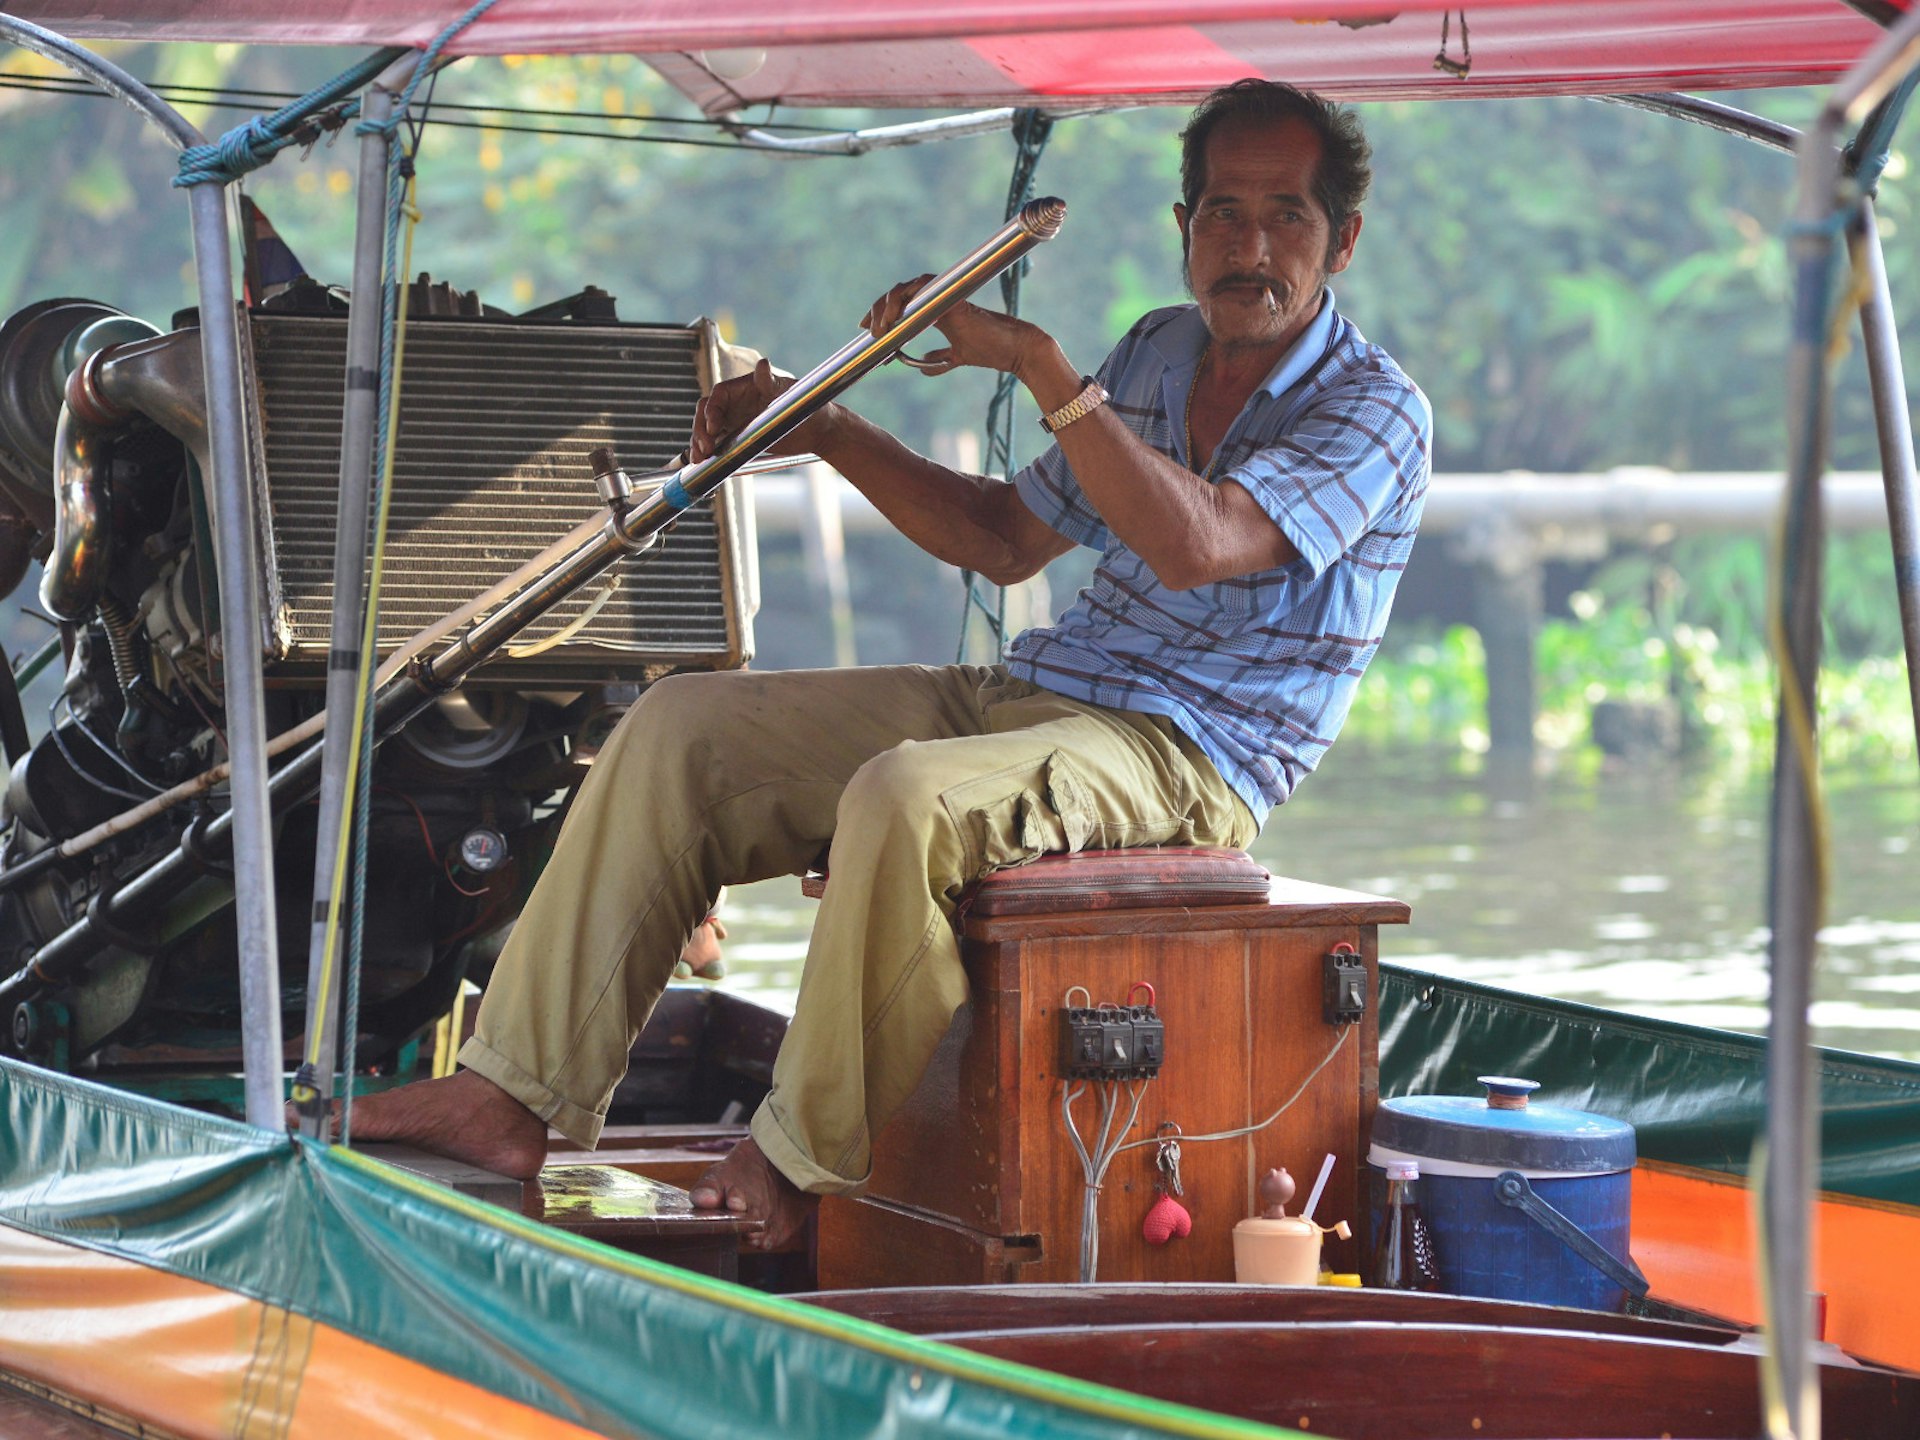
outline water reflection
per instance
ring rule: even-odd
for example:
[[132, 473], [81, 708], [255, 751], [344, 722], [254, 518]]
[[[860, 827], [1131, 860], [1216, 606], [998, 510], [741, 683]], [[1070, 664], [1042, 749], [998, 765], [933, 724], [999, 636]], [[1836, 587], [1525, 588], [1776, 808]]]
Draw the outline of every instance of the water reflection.
[[[1382, 955], [1395, 962], [1488, 983], [1669, 1019], [1755, 1032], [1764, 1029], [1766, 999], [1764, 877], [1768, 775], [1714, 767], [1490, 777], [1462, 771], [1453, 755], [1339, 750], [1269, 824], [1253, 854], [1276, 873], [1395, 896], [1412, 904], [1412, 924], [1382, 933]], [[1910, 762], [1897, 772], [1831, 771], [1826, 778], [1834, 855], [1814, 1019], [1821, 1043], [1920, 1060], [1920, 886], [1915, 883], [1912, 843], [1920, 828], [1920, 786]], [[812, 911], [793, 880], [779, 880], [732, 891], [727, 908], [734, 985], [790, 1006]]]

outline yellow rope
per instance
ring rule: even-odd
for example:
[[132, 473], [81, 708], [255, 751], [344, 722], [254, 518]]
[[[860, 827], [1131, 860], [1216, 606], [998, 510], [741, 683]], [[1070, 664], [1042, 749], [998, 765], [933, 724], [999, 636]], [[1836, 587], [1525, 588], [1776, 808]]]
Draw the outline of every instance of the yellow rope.
[[[420, 213], [415, 203], [416, 179], [409, 175], [402, 209], [406, 220], [402, 263], [394, 282], [397, 290], [393, 374], [387, 414], [381, 418], [386, 433], [373, 549], [361, 640], [357, 694], [364, 689], [366, 667], [372, 663], [390, 506], [406, 333], [407, 304], [404, 277], [411, 273], [411, 248]], [[350, 863], [353, 808], [343, 805], [336, 840], [323, 954], [332, 958], [338, 945], [344, 886]], [[356, 702], [348, 743], [347, 775], [357, 776], [365, 737], [365, 708]], [[334, 965], [323, 965], [316, 1014], [325, 1015], [330, 1004]], [[322, 1025], [309, 1024], [308, 1064], [319, 1065]]]

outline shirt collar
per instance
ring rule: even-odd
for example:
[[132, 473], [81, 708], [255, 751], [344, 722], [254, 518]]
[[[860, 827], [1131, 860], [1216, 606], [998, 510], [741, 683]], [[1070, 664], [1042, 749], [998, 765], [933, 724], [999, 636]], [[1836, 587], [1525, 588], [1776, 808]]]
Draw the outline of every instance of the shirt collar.
[[[1330, 288], [1323, 288], [1320, 307], [1313, 320], [1274, 365], [1260, 388], [1276, 399], [1305, 379], [1329, 345], [1336, 318], [1335, 298]], [[1194, 305], [1155, 334], [1151, 341], [1172, 370], [1191, 371], [1197, 367], [1209, 337], [1199, 306]]]

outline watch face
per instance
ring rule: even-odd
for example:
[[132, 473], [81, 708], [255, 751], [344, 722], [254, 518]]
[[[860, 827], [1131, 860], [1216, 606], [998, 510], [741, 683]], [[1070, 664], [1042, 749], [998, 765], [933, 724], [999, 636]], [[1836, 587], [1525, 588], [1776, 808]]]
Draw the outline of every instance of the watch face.
[[485, 828], [476, 828], [463, 837], [460, 846], [460, 860], [465, 867], [475, 873], [490, 873], [506, 863], [509, 855], [506, 839], [496, 831]]

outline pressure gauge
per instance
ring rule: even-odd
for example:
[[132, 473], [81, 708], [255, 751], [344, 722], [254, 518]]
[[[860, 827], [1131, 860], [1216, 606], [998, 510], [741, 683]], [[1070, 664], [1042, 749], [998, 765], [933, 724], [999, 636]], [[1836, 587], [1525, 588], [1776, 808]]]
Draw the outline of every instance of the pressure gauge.
[[478, 874], [488, 874], [502, 867], [510, 857], [506, 838], [494, 829], [477, 827], [466, 834], [460, 842], [459, 855], [462, 865], [471, 872]]

